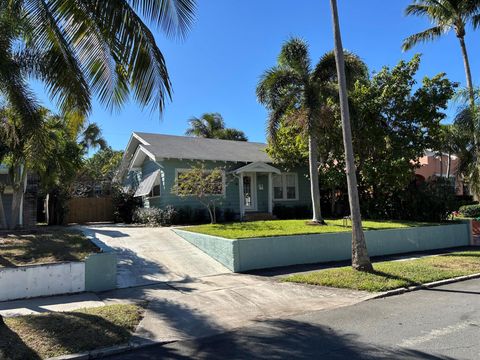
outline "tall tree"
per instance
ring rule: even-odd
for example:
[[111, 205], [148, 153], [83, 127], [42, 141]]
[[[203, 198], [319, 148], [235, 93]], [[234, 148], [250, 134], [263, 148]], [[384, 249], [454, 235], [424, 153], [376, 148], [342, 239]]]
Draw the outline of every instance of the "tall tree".
[[164, 58], [144, 20], [162, 29], [167, 35], [184, 37], [194, 20], [195, 0], [118, 1], [114, 0], [87, 0], [83, 1], [63, 0], [16, 0], [0, 2], [0, 93], [23, 118], [30, 121], [38, 109], [25, 82], [25, 76], [38, 79], [44, 83], [50, 96], [58, 102], [62, 112], [77, 111], [85, 115], [91, 111], [92, 94], [96, 95], [102, 104], [110, 108], [120, 106], [126, 102], [131, 95], [140, 105], [163, 111], [165, 99], [171, 96], [171, 85]]
[[331, 7], [335, 49], [335, 55], [338, 78], [341, 116], [342, 122], [343, 138], [345, 150], [345, 158], [348, 190], [350, 207], [352, 222], [352, 267], [357, 270], [364, 271], [374, 271], [368, 255], [366, 243], [362, 225], [355, 167], [350, 120], [347, 92], [347, 85], [345, 71], [345, 67], [344, 52], [341, 37], [337, 5], [336, 0], [330, 0]]
[[[319, 151], [319, 140], [318, 135], [332, 120], [332, 109], [331, 104], [339, 95], [335, 93], [336, 85], [336, 75], [334, 54], [330, 52], [324, 55], [313, 69], [308, 52], [308, 46], [302, 39], [292, 38], [283, 45], [278, 60], [278, 65], [266, 71], [261, 78], [257, 87], [257, 98], [269, 111], [269, 116], [267, 128], [269, 143], [275, 147], [279, 139], [278, 135], [285, 127], [286, 123], [295, 124], [301, 129], [303, 128], [308, 139], [308, 157], [313, 213], [312, 223], [324, 223], [321, 213], [320, 202], [320, 193], [318, 173]], [[367, 70], [363, 62], [354, 55], [349, 54], [348, 59], [349, 70], [354, 78], [358, 76], [366, 76]]]
[[248, 139], [242, 131], [232, 128], [226, 128], [225, 122], [221, 114], [217, 113], [204, 113], [200, 118], [192, 117], [189, 121], [189, 128], [187, 128], [185, 134], [190, 136], [228, 140], [247, 141]]
[[474, 90], [469, 59], [467, 49], [465, 42], [466, 28], [467, 24], [471, 22], [475, 25], [479, 25], [480, 2], [476, 0], [414, 0], [414, 3], [408, 6], [405, 11], [406, 15], [410, 15], [427, 17], [433, 25], [433, 27], [416, 34], [410, 36], [404, 40], [403, 46], [403, 50], [408, 50], [420, 42], [432, 41], [453, 30], [459, 41], [461, 49], [465, 70], [467, 87], [469, 92], [470, 106], [473, 108], [475, 104]]

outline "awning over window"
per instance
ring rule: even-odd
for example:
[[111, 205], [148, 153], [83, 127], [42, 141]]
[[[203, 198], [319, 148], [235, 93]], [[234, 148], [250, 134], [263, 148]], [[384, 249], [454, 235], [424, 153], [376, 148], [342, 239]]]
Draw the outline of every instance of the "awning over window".
[[144, 196], [149, 194], [151, 191], [155, 183], [155, 181], [159, 175], [160, 171], [158, 170], [149, 175], [143, 179], [141, 181], [134, 195], [136, 197]]

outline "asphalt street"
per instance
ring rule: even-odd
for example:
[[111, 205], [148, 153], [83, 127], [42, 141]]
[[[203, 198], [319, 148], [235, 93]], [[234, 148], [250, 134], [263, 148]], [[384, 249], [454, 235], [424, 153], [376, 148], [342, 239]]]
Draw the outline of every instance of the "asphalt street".
[[113, 356], [108, 359], [136, 360], [149, 359], [480, 359], [480, 279], [466, 281], [426, 290], [417, 291], [387, 298], [366, 301], [355, 305], [327, 311], [311, 312], [300, 316], [257, 322], [253, 325], [214, 336], [154, 346], [128, 353]]

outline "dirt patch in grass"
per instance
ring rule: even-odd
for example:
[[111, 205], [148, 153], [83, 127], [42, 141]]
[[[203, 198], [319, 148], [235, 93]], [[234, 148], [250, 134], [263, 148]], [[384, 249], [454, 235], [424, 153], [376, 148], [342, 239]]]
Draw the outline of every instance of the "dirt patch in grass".
[[121, 304], [85, 309], [72, 312], [56, 313], [23, 316], [5, 319], [5, 325], [0, 325], [0, 359], [11, 360], [35, 360], [73, 353], [81, 352], [128, 342], [132, 334], [142, 317], [143, 309], [135, 305], [125, 305]]
[[4, 232], [0, 233], [0, 267], [12, 267], [46, 263], [51, 263], [65, 261], [83, 261], [89, 254], [101, 251], [97, 247], [80, 232], [62, 228], [48, 228], [30, 231], [20, 231]]
[[374, 263], [374, 273], [366, 273], [353, 270], [351, 267], [345, 267], [323, 270], [309, 273], [293, 275], [282, 279], [285, 281], [302, 283], [314, 285], [318, 285], [369, 291], [374, 292], [386, 291], [398, 288], [412, 286], [471, 274], [480, 273], [480, 249], [473, 249], [469, 251], [457, 252], [436, 256], [430, 256], [418, 259], [397, 261], [390, 261]]

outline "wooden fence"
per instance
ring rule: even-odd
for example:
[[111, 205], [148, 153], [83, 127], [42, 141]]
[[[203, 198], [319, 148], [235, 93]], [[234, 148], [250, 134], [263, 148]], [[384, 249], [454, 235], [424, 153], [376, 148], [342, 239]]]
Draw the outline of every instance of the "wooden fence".
[[67, 223], [76, 223], [99, 222], [108, 222], [113, 221], [113, 206], [111, 197], [100, 197], [98, 198], [73, 198], [69, 201], [68, 206], [69, 210], [67, 218]]

